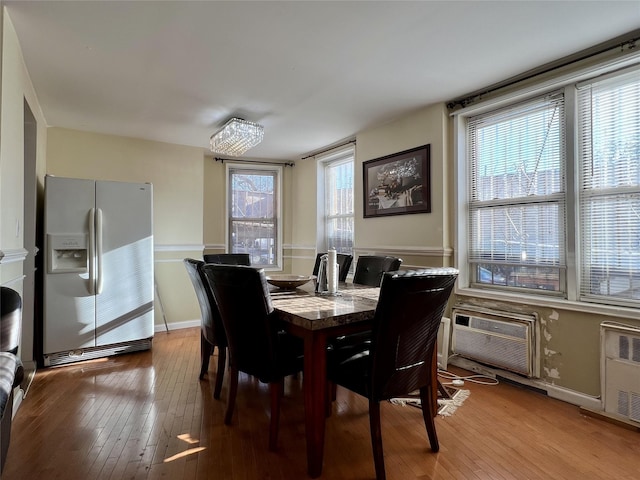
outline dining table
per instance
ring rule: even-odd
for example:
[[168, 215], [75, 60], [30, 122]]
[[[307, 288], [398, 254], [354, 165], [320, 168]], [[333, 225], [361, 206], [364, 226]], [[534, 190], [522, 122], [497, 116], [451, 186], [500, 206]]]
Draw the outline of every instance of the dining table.
[[[309, 283], [295, 289], [281, 289], [270, 286], [270, 294], [274, 308], [286, 331], [303, 339], [304, 347], [303, 386], [308, 475], [313, 479], [322, 475], [327, 397], [328, 393], [326, 353], [328, 339], [372, 329], [380, 288], [350, 283], [340, 283], [336, 294], [315, 293], [313, 281]], [[433, 402], [437, 400], [437, 387], [433, 386]]]

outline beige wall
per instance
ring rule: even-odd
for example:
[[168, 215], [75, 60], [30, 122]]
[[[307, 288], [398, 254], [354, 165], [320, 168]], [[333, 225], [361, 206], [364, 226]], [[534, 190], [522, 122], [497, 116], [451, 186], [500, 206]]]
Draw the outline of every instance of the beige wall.
[[204, 163], [204, 182], [203, 190], [204, 194], [203, 213], [203, 226], [205, 253], [224, 253], [226, 246], [225, 236], [226, 234], [226, 219], [225, 215], [226, 209], [226, 196], [225, 167], [224, 163], [217, 161], [210, 157], [206, 157]]
[[314, 265], [316, 252], [316, 235], [318, 222], [320, 221], [317, 217], [317, 162], [312, 159], [295, 161], [295, 167], [290, 167], [286, 169], [290, 174], [288, 202], [285, 202], [285, 210], [289, 224], [290, 239], [286, 240], [286, 252], [290, 259], [290, 270], [285, 271], [296, 274], [311, 274]]
[[[185, 257], [201, 258], [203, 247], [203, 188], [204, 158], [202, 149], [124, 137], [98, 134], [59, 128], [50, 128], [48, 134], [47, 161], [47, 173], [60, 176], [109, 180], [152, 183], [154, 188], [154, 218], [155, 274], [161, 302], [167, 322], [177, 324], [198, 320], [200, 316], [196, 298], [182, 262]], [[162, 310], [156, 302], [155, 326], [163, 326]]]
[[[23, 294], [24, 286], [23, 275], [27, 274], [27, 281], [33, 282], [34, 272], [25, 271], [24, 262], [28, 259], [33, 264], [35, 252], [33, 248], [27, 249], [24, 236], [25, 227], [24, 174], [24, 102], [27, 101], [37, 122], [36, 171], [39, 179], [26, 179], [31, 182], [37, 182], [41, 188], [45, 161], [46, 123], [38, 102], [37, 97], [24, 63], [19, 43], [9, 16], [1, 6], [2, 39], [1, 44], [0, 121], [0, 258], [0, 284], [8, 286]], [[33, 348], [34, 326], [30, 324], [22, 327], [20, 354], [28, 370], [33, 366]], [[35, 220], [26, 216], [29, 221]]]
[[[451, 248], [450, 237], [445, 218], [447, 207], [450, 169], [446, 143], [448, 119], [444, 103], [424, 108], [411, 115], [357, 135], [357, 143], [355, 169], [355, 221], [356, 253], [374, 252], [394, 254], [403, 257], [403, 265], [422, 266], [440, 266], [449, 264]], [[430, 144], [431, 162], [431, 213], [393, 216], [376, 218], [363, 218], [363, 207], [362, 162], [424, 145]]]
[[[402, 257], [404, 266], [437, 266], [450, 265], [452, 261], [452, 250], [448, 214], [450, 207], [451, 169], [448, 156], [449, 122], [445, 104], [438, 104], [421, 109], [413, 114], [390, 123], [358, 133], [356, 137], [356, 155], [354, 169], [355, 220], [354, 224], [355, 256], [363, 254], [386, 254]], [[362, 165], [365, 161], [421, 146], [429, 143], [431, 152], [431, 213], [363, 219], [363, 204]], [[308, 273], [312, 270], [315, 259], [316, 232], [323, 219], [317, 217], [317, 206], [324, 200], [318, 197], [318, 162], [312, 158], [296, 162], [289, 210], [292, 224], [291, 273]]]

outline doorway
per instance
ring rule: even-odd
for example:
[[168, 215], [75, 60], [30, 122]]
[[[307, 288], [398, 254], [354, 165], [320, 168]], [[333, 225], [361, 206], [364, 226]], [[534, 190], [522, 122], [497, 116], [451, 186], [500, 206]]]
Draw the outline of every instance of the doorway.
[[36, 368], [34, 349], [36, 313], [38, 309], [37, 293], [37, 278], [38, 268], [36, 259], [39, 245], [37, 227], [38, 196], [37, 185], [37, 122], [28, 103], [25, 98], [24, 103], [24, 165], [23, 180], [24, 184], [23, 235], [23, 247], [27, 252], [23, 267], [24, 280], [23, 285], [23, 311], [21, 349], [21, 358], [25, 368], [25, 380], [26, 384], [21, 387], [27, 393], [28, 383], [32, 378]]

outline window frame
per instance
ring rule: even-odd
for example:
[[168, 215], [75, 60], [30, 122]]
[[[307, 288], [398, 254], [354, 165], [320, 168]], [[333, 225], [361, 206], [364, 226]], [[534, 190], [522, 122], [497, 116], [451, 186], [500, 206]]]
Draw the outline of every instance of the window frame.
[[[578, 86], [586, 81], [595, 81], [600, 75], [610, 75], [628, 67], [640, 68], [640, 51], [581, 68], [576, 67], [571, 72], [558, 74], [552, 78], [547, 77], [536, 83], [530, 81], [521, 88], [465, 107], [451, 114], [453, 126], [454, 190], [454, 210], [460, 220], [454, 223], [455, 253], [454, 262], [460, 271], [456, 291], [458, 295], [471, 295], [475, 297], [501, 301], [525, 303], [530, 305], [601, 314], [623, 314], [627, 317], [640, 319], [640, 308], [616, 302], [602, 303], [592, 303], [580, 298], [579, 287], [579, 268], [576, 264], [580, 254], [578, 233], [579, 229], [579, 152], [577, 124], [577, 108]], [[566, 163], [565, 167], [566, 183], [565, 189], [566, 225], [565, 239], [566, 271], [566, 293], [565, 298], [541, 294], [536, 291], [510, 291], [497, 288], [480, 288], [472, 283], [468, 248], [469, 236], [469, 195], [470, 167], [468, 160], [467, 126], [469, 117], [485, 113], [558, 90], [564, 89], [566, 124]]]
[[[640, 181], [633, 184], [598, 186], [597, 180], [593, 183], [587, 180], [590, 176], [585, 174], [585, 165], [592, 165], [596, 158], [587, 147], [588, 142], [577, 143], [577, 157], [576, 166], [579, 175], [578, 182], [580, 195], [579, 201], [579, 219], [578, 226], [580, 234], [580, 249], [585, 250], [584, 245], [588, 243], [588, 237], [593, 237], [597, 229], [591, 230], [586, 228], [590, 220], [586, 212], [593, 211], [594, 202], [629, 196], [633, 197], [637, 200], [640, 195]], [[607, 91], [611, 84], [625, 84], [625, 77], [640, 80], [640, 66], [636, 66], [614, 72], [576, 85], [576, 100], [578, 104], [578, 111], [576, 121], [576, 127], [578, 131], [578, 138], [582, 138], [584, 132], [580, 129], [581, 121], [586, 120], [589, 126], [594, 113], [591, 108], [593, 100], [591, 95], [592, 91], [601, 92], [603, 85]], [[585, 259], [592, 257], [595, 247], [591, 244], [586, 252], [580, 257], [579, 274], [581, 280], [579, 294], [580, 301], [621, 305], [640, 308], [640, 299], [629, 299], [623, 296], [598, 294], [590, 290], [587, 285], [593, 281], [592, 271], [595, 265], [586, 263]], [[615, 284], [615, 277], [624, 277], [622, 270], [615, 273], [609, 271], [606, 283], [610, 285]], [[608, 263], [600, 267], [604, 271], [616, 270], [613, 264]], [[620, 249], [619, 244], [624, 238], [624, 231], [620, 230], [621, 237], [616, 237], [615, 245]], [[601, 220], [605, 215], [592, 215], [591, 221]], [[579, 109], [582, 103], [590, 105], [584, 113]], [[608, 201], [606, 207], [606, 216], [611, 215], [611, 206]], [[613, 258], [620, 260], [618, 251], [614, 249]], [[625, 197], [623, 205], [627, 206], [631, 199]], [[608, 174], [612, 173], [610, 169], [604, 169], [604, 173]], [[584, 94], [586, 100], [580, 98], [580, 94]], [[610, 222], [605, 222], [607, 228], [611, 226]], [[640, 120], [635, 123], [640, 129]], [[632, 104], [637, 108], [639, 101]], [[639, 88], [636, 82], [635, 90]], [[617, 226], [613, 226], [617, 233]]]
[[269, 165], [247, 164], [232, 162], [225, 162], [225, 184], [226, 188], [225, 203], [225, 246], [227, 252], [232, 253], [231, 228], [231, 224], [233, 220], [231, 216], [231, 204], [233, 196], [233, 191], [231, 185], [231, 178], [232, 172], [242, 171], [247, 173], [256, 172], [270, 172], [274, 174], [276, 191], [273, 200], [275, 204], [273, 210], [275, 215], [274, 219], [275, 225], [275, 252], [276, 260], [275, 264], [265, 265], [255, 265], [268, 271], [275, 271], [282, 270], [283, 259], [282, 234], [283, 236], [282, 217], [282, 185], [283, 167], [279, 165]]
[[[317, 156], [318, 174], [318, 230], [316, 242], [318, 252], [326, 252], [329, 247], [328, 230], [327, 225], [330, 219], [335, 218], [351, 218], [355, 227], [355, 196], [354, 190], [355, 186], [355, 145], [348, 145], [325, 154]], [[327, 173], [329, 168], [350, 162], [353, 168], [352, 199], [352, 213], [334, 216], [328, 215], [328, 202], [327, 185], [328, 177]], [[354, 229], [351, 240], [352, 246], [350, 252], [341, 252], [353, 255], [353, 250], [355, 243], [355, 228]]]
[[[491, 162], [499, 169], [504, 169], [502, 174], [503, 188], [499, 188], [501, 177], [484, 177], [471, 169], [467, 183], [469, 187], [469, 213], [467, 220], [472, 227], [477, 226], [476, 222], [486, 223], [480, 220], [484, 214], [502, 216], [506, 219], [511, 219], [508, 210], [514, 210], [516, 222], [518, 210], [524, 215], [536, 214], [537, 206], [556, 207], [557, 213], [555, 220], [559, 226], [566, 226], [565, 185], [565, 134], [564, 91], [555, 91], [548, 94], [542, 95], [479, 115], [469, 116], [467, 124], [468, 143], [477, 144], [483, 130], [493, 127], [523, 127], [523, 118], [528, 126], [533, 118], [538, 120], [534, 127], [546, 129], [539, 146], [544, 149], [527, 150], [523, 154], [523, 158], [539, 155], [547, 151], [546, 147], [550, 124], [542, 117], [549, 109], [557, 120], [554, 137], [559, 156], [547, 157], [558, 160], [558, 191], [548, 193], [520, 194], [506, 193], [515, 188], [518, 192], [522, 187], [520, 177], [511, 172], [508, 157], [503, 158], [503, 162]], [[548, 295], [560, 296], [565, 294], [566, 267], [564, 241], [565, 229], [557, 235], [562, 247], [556, 259], [551, 259], [548, 254], [540, 254], [541, 259], [554, 260], [550, 263], [527, 261], [526, 256], [507, 257], [509, 248], [505, 245], [503, 252], [493, 248], [479, 248], [469, 261], [469, 274], [470, 284], [482, 288], [491, 288], [524, 292], [534, 291]], [[492, 270], [503, 268], [507, 270], [550, 269], [555, 270], [558, 283], [558, 290], [538, 290], [521, 286], [496, 283], [484, 283], [478, 279], [478, 270], [484, 265]], [[494, 198], [481, 198], [479, 184], [484, 178], [489, 181], [495, 193], [501, 192], [502, 196]], [[471, 245], [487, 244], [484, 236], [469, 228], [471, 239], [467, 244], [470, 252], [474, 250]], [[539, 178], [537, 163], [534, 170], [525, 172], [524, 177], [530, 175], [536, 180], [527, 186], [538, 184], [538, 179], [544, 179], [544, 169]], [[468, 164], [473, 165], [483, 159], [482, 155], [469, 149]], [[509, 232], [508, 223], [492, 222], [490, 230], [505, 229], [505, 234]], [[545, 235], [530, 225], [526, 232], [535, 237]], [[530, 136], [529, 128], [516, 133], [525, 136]], [[501, 253], [506, 256], [501, 261], [492, 257]], [[503, 148], [522, 147], [507, 142]], [[520, 227], [529, 225], [524, 222]], [[497, 147], [492, 141], [488, 143]], [[526, 238], [524, 231], [521, 236]]]

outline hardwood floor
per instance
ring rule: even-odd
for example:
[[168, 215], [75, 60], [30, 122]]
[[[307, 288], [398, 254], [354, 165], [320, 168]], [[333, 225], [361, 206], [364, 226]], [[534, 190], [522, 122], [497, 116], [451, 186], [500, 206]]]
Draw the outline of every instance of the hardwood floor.
[[[303, 479], [307, 478], [301, 379], [287, 379], [280, 421], [279, 451], [268, 452], [269, 389], [250, 377], [241, 375], [233, 425], [223, 425], [227, 379], [219, 402], [212, 398], [215, 361], [211, 360], [209, 378], [199, 382], [199, 328], [156, 334], [152, 350], [84, 363], [38, 371], [13, 424], [11, 443], [2, 479], [234, 479]], [[389, 404], [382, 404], [382, 427], [388, 480], [429, 479], [640, 479], [640, 433], [581, 414], [579, 408], [512, 385], [485, 386], [466, 383], [471, 395], [453, 416], [435, 419], [441, 448], [438, 454], [431, 453], [419, 408]], [[375, 479], [368, 422], [367, 401], [339, 387], [336, 404], [327, 424], [323, 479]]]

